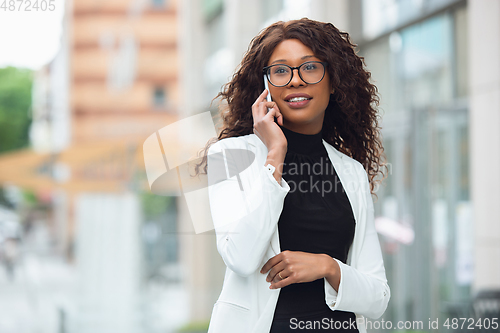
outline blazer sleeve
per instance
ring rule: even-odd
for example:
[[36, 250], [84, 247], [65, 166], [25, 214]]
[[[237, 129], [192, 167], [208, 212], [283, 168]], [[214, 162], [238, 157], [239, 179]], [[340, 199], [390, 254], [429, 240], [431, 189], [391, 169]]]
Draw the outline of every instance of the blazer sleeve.
[[228, 268], [240, 276], [248, 276], [257, 271], [270, 244], [271, 238], [276, 229], [280, 214], [283, 208], [284, 200], [290, 188], [286, 181], [282, 177], [280, 186], [273, 175], [272, 171], [257, 162], [257, 157], [250, 166], [235, 176], [229, 177], [229, 170], [238, 170], [239, 159], [231, 157], [231, 151], [245, 148], [244, 142], [235, 138], [219, 140], [209, 148], [207, 166], [209, 202], [216, 236], [217, 249]]
[[386, 310], [390, 297], [390, 289], [387, 282], [381, 249], [374, 222], [374, 209], [373, 202], [369, 188], [368, 176], [362, 166], [358, 166], [358, 172], [364, 175], [359, 189], [364, 197], [366, 208], [361, 210], [360, 217], [364, 222], [365, 226], [363, 235], [356, 260], [356, 268], [346, 264], [339, 260], [334, 258], [339, 264], [341, 272], [341, 277], [338, 292], [325, 279], [325, 296], [327, 305], [333, 310], [338, 310], [352, 312], [363, 315], [369, 318], [376, 319], [380, 317]]

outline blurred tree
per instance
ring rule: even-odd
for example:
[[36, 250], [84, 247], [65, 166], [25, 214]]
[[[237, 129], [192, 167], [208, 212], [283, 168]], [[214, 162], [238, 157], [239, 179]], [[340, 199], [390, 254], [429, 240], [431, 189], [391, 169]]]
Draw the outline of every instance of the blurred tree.
[[161, 196], [154, 194], [149, 191], [145, 191], [140, 193], [141, 200], [143, 209], [143, 213], [146, 220], [153, 220], [158, 218], [168, 210], [171, 209], [175, 209], [175, 202], [173, 197], [165, 196]]
[[32, 80], [33, 71], [26, 69], [11, 67], [0, 68], [0, 153], [26, 147], [29, 143], [29, 128], [31, 121], [30, 109], [31, 107]]

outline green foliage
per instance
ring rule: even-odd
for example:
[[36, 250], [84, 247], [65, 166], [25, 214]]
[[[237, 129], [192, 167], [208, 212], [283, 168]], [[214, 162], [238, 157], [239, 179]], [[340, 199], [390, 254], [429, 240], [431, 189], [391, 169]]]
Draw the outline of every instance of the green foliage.
[[34, 206], [38, 204], [38, 200], [34, 192], [28, 189], [23, 189], [22, 194], [23, 194], [23, 198], [25, 203], [31, 206]]
[[182, 333], [198, 333], [207, 332], [208, 330], [210, 320], [206, 320], [204, 321], [196, 321], [190, 322], [178, 329], [177, 332]]
[[174, 206], [174, 199], [171, 197], [160, 196], [153, 193], [149, 191], [145, 191], [140, 194], [144, 215], [147, 220], [154, 219], [166, 212], [169, 209], [176, 209], [170, 206]]
[[12, 67], [0, 68], [0, 153], [25, 147], [29, 144], [29, 128], [31, 121], [30, 115], [33, 74], [31, 70]]

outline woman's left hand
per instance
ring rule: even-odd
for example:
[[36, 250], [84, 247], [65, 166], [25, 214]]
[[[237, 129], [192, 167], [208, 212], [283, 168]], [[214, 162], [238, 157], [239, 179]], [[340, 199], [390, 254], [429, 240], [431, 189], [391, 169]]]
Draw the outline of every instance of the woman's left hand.
[[325, 277], [334, 275], [339, 266], [335, 264], [335, 260], [327, 254], [317, 254], [298, 251], [290, 251], [286, 250], [269, 259], [261, 269], [261, 273], [264, 274], [269, 271], [266, 281], [271, 283], [270, 289], [275, 289], [284, 287], [294, 283], [310, 282]]

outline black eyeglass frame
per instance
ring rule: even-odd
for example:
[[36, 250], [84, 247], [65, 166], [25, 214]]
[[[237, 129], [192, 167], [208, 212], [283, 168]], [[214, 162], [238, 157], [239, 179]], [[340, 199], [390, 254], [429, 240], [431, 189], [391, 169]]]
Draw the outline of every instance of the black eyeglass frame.
[[[286, 64], [276, 64], [264, 67], [263, 69], [263, 73], [266, 77], [267, 81], [271, 84], [276, 87], [283, 87], [289, 84], [293, 78], [295, 68], [296, 69], [298, 70], [298, 74], [301, 79], [301, 80], [307, 84], [316, 84], [322, 81], [325, 75], [328, 63], [327, 62], [317, 61], [308, 61], [303, 63], [299, 66], [295, 67], [290, 66]], [[302, 76], [300, 70], [301, 67], [310, 63], [320, 63], [323, 65], [324, 69], [321, 79], [316, 82], [312, 83], [307, 82]], [[282, 85], [276, 85], [272, 83], [269, 77], [268, 72], [269, 69], [275, 66], [285, 66], [291, 69], [291, 73], [290, 79], [286, 84]]]

